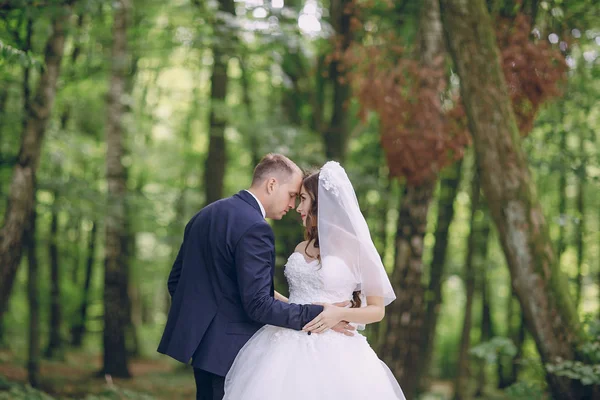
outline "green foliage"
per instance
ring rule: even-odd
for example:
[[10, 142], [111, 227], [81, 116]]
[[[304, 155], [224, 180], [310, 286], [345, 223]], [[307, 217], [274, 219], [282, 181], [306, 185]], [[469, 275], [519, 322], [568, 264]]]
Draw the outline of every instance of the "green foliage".
[[115, 387], [117, 386], [112, 386], [97, 394], [86, 396], [84, 400], [152, 400], [155, 398], [147, 394], [138, 392], [131, 390]]
[[584, 326], [588, 340], [581, 345], [579, 349], [579, 355], [584, 361], [561, 360], [555, 363], [546, 364], [547, 371], [560, 376], [564, 376], [581, 381], [583, 385], [600, 385], [600, 339], [599, 333], [600, 327], [600, 320], [594, 318], [588, 314], [584, 319]]
[[0, 67], [3, 63], [14, 64], [25, 68], [30, 67], [41, 67], [42, 63], [30, 52], [25, 52], [15, 48], [7, 44], [0, 40]]
[[33, 388], [29, 385], [24, 385], [17, 383], [9, 382], [5, 380], [3, 376], [0, 375], [0, 400], [51, 400], [54, 398], [41, 391]]
[[545, 394], [542, 386], [534, 382], [520, 381], [510, 386], [505, 390], [505, 394], [507, 395], [508, 399], [515, 400], [542, 400], [548, 398]]
[[572, 379], [581, 381], [583, 385], [596, 385], [600, 384], [600, 364], [592, 365], [582, 363], [584, 362], [576, 361], [566, 360], [558, 362], [555, 364], [547, 364], [546, 367], [549, 372], [561, 376], [568, 377]]
[[486, 362], [486, 363], [493, 364], [497, 362], [500, 356], [505, 356], [514, 357], [517, 353], [517, 349], [514, 344], [513, 341], [505, 337], [493, 337], [490, 341], [481, 343], [471, 348], [468, 352], [473, 356]]

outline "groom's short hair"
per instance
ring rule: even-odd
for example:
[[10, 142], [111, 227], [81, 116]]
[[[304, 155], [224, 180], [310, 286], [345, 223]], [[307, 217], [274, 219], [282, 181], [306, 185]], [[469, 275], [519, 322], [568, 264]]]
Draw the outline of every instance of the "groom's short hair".
[[272, 176], [281, 176], [285, 181], [295, 173], [302, 175], [302, 171], [295, 163], [285, 156], [280, 154], [269, 153], [262, 158], [261, 160], [256, 166], [253, 173], [252, 186], [255, 186], [260, 184], [266, 179]]

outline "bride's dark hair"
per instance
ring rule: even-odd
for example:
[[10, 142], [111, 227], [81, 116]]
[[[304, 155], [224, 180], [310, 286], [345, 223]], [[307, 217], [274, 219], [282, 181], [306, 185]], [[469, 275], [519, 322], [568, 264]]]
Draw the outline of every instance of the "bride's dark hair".
[[[318, 220], [318, 203], [319, 171], [308, 174], [303, 180], [303, 185], [311, 199], [311, 206], [307, 213], [306, 220], [305, 234], [304, 235], [307, 242], [305, 250], [306, 254], [312, 257], [308, 252], [308, 248], [311, 243], [313, 243], [315, 248], [319, 248], [318, 226], [317, 222]], [[352, 308], [360, 308], [362, 302], [360, 296], [360, 291], [353, 291]], [[320, 254], [316, 257], [320, 260]]]

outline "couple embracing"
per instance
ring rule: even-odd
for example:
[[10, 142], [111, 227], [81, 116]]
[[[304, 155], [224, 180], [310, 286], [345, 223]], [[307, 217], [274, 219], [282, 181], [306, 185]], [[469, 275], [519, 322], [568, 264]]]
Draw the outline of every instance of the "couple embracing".
[[[233, 196], [208, 205], [196, 214], [186, 225], [182, 244], [168, 279], [168, 289], [173, 301], [158, 351], [193, 366], [198, 399], [207, 400], [331, 400], [404, 399], [401, 389], [388, 368], [377, 356], [363, 336], [354, 329], [359, 326], [380, 321], [385, 314], [384, 307], [396, 298], [384, 268], [374, 245], [351, 183], [344, 169], [336, 162], [327, 162], [318, 172], [305, 176], [299, 167], [284, 155], [268, 154], [255, 168], [251, 187]], [[274, 290], [275, 242], [273, 231], [264, 218], [279, 219], [295, 208], [302, 218], [306, 240], [298, 245], [284, 267], [290, 290], [289, 300]]]

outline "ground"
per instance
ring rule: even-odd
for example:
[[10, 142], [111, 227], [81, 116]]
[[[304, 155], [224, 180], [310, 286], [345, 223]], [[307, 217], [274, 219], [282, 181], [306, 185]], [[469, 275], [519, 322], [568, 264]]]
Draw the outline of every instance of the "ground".
[[[97, 375], [101, 365], [101, 355], [93, 355], [80, 352], [68, 352], [64, 361], [41, 361], [41, 382], [40, 389], [56, 399], [84, 399], [88, 400], [104, 398], [109, 399], [190, 399], [195, 398], [195, 390], [193, 374], [191, 368], [164, 360], [132, 359], [130, 363], [130, 369], [133, 379], [111, 379], [107, 377]], [[27, 381], [27, 373], [23, 359], [8, 350], [0, 350], [0, 399], [25, 398], [43, 398], [23, 386]], [[14, 392], [8, 392], [9, 387]]]

